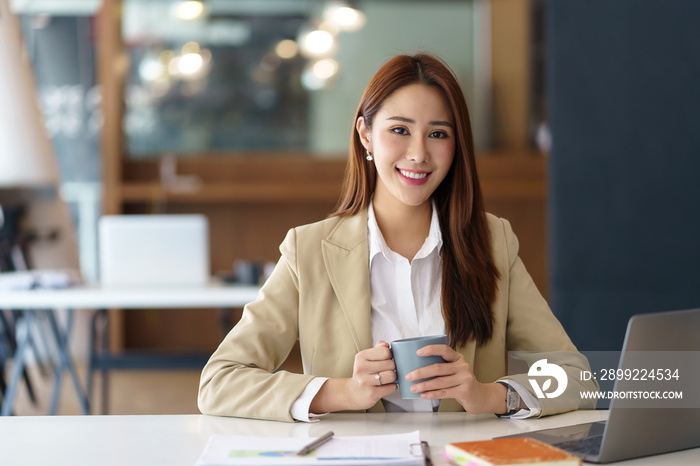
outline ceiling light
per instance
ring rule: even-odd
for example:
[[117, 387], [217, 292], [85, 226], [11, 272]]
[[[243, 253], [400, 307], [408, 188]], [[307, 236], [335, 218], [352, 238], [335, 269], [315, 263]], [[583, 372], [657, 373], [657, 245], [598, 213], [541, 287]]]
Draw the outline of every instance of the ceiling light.
[[326, 9], [323, 16], [328, 20], [334, 22], [342, 31], [355, 31], [360, 29], [366, 24], [366, 15], [361, 11], [351, 7], [347, 4], [343, 2], [336, 2], [330, 4]]
[[332, 59], [323, 59], [308, 64], [302, 72], [301, 81], [304, 88], [311, 91], [316, 91], [324, 89], [329, 89], [334, 83], [339, 73], [339, 66], [338, 62]]
[[182, 74], [187, 75], [193, 75], [197, 73], [202, 67], [203, 63], [203, 59], [201, 55], [197, 53], [189, 53], [180, 57], [180, 59], [178, 62], [178, 69]]
[[327, 80], [335, 76], [339, 69], [339, 65], [337, 61], [330, 59], [323, 59], [313, 64], [312, 67], [313, 72], [319, 79]]
[[149, 56], [144, 58], [140, 63], [138, 69], [139, 75], [142, 81], [148, 82], [152, 82], [158, 80], [164, 75], [165, 71], [165, 67], [163, 63], [156, 58]]
[[177, 4], [175, 12], [177, 17], [183, 20], [193, 20], [199, 18], [203, 14], [204, 10], [204, 4], [200, 1], [192, 0], [188, 0]]
[[332, 51], [335, 45], [334, 36], [327, 31], [318, 29], [309, 32], [303, 35], [300, 41], [301, 52], [308, 56], [316, 57], [328, 54]]
[[181, 50], [181, 54], [186, 55], [184, 54], [193, 53], [199, 53], [200, 49], [200, 44], [194, 41], [191, 41], [182, 46]]
[[296, 42], [292, 40], [287, 39], [281, 41], [277, 44], [275, 48], [275, 52], [277, 56], [283, 59], [290, 59], [297, 55], [299, 48]]

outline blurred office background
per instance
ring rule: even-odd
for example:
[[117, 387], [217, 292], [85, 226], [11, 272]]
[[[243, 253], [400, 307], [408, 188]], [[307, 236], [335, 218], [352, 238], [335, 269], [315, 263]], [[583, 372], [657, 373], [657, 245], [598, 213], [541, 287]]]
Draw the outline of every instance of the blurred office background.
[[[33, 64], [44, 118], [61, 171], [61, 194], [71, 209], [80, 250], [80, 267], [87, 281], [97, 281], [97, 220], [101, 214], [158, 213], [204, 213], [210, 221], [211, 274], [229, 272], [236, 261], [274, 261], [287, 228], [326, 217], [337, 201], [356, 105], [370, 76], [388, 58], [398, 53], [433, 52], [447, 60], [461, 81], [470, 109], [478, 155], [477, 161], [488, 210], [510, 220], [520, 240], [520, 256], [576, 344], [581, 350], [620, 349], [628, 317], [632, 314], [700, 306], [700, 243], [695, 238], [700, 222], [700, 190], [695, 179], [700, 171], [699, 119], [700, 46], [692, 19], [700, 14], [700, 4], [691, 0], [566, 1], [562, 0], [381, 0], [342, 2], [319, 0], [204, 0], [13, 0], [10, 5], [20, 14], [27, 54]], [[109, 322], [113, 350], [143, 349], [174, 352], [213, 351], [221, 337], [216, 310], [114, 312]], [[197, 371], [167, 373], [126, 373], [114, 379], [114, 412], [195, 412]], [[86, 343], [77, 337], [72, 343], [78, 356]], [[175, 396], [159, 405], [158, 392]], [[146, 398], [121, 396], [136, 389]], [[293, 355], [289, 367], [299, 366]]]

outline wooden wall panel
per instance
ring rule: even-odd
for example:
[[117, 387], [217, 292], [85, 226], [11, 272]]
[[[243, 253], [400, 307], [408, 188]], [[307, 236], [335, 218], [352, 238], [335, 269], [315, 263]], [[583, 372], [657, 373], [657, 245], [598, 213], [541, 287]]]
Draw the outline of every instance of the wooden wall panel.
[[528, 144], [529, 70], [530, 51], [529, 47], [530, 29], [530, 0], [491, 0], [492, 32], [491, 36], [492, 56], [492, 137], [494, 147], [517, 149], [525, 148]]

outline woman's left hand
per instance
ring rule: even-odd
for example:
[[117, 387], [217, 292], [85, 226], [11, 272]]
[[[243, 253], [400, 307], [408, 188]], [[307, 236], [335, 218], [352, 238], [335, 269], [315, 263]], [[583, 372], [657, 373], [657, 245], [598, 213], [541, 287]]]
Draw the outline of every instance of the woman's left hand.
[[434, 364], [413, 371], [406, 375], [406, 380], [413, 381], [433, 377], [433, 379], [415, 384], [410, 388], [414, 393], [421, 393], [421, 399], [432, 399], [455, 398], [470, 414], [493, 413], [503, 413], [507, 410], [505, 405], [506, 389], [502, 384], [492, 383], [482, 383], [477, 380], [471, 368], [462, 355], [446, 345], [429, 345], [418, 350], [417, 355], [422, 356], [440, 356], [447, 362]]

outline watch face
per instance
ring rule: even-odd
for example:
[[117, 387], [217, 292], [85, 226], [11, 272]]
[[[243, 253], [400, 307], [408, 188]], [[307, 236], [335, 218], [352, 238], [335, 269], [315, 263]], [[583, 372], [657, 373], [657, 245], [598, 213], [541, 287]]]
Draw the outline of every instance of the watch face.
[[509, 388], [507, 394], [507, 408], [509, 411], [518, 409], [520, 405], [520, 397], [517, 392]]

